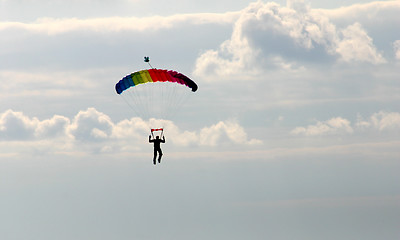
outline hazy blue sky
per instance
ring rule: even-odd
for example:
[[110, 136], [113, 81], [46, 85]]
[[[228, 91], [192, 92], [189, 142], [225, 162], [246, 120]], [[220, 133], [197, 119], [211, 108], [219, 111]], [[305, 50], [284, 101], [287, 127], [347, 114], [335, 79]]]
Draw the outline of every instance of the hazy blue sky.
[[[400, 1], [299, 1], [208, 1], [171, 0], [162, 2], [151, 0], [0, 0], [0, 240], [169, 239], [208, 239], [335, 240], [339, 239], [396, 240], [400, 238]], [[148, 133], [147, 120], [137, 116], [115, 92], [114, 85], [128, 73], [149, 67], [143, 62], [143, 56], [150, 56], [154, 67], [180, 71], [198, 82], [199, 89], [175, 117], [165, 123], [167, 143], [163, 145], [164, 159], [160, 165], [152, 165], [152, 146], [147, 143]]]

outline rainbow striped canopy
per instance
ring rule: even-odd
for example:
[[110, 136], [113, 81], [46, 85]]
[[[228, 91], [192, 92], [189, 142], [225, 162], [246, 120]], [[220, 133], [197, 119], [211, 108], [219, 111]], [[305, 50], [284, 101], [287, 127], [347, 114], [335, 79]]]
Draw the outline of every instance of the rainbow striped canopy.
[[140, 84], [156, 82], [168, 82], [180, 84], [184, 85], [190, 88], [193, 92], [197, 91], [198, 87], [196, 83], [189, 78], [182, 74], [175, 71], [170, 70], [154, 69], [149, 69], [147, 70], [143, 70], [132, 73], [126, 76], [118, 82], [115, 86], [116, 91], [119, 95], [128, 88], [133, 87]]

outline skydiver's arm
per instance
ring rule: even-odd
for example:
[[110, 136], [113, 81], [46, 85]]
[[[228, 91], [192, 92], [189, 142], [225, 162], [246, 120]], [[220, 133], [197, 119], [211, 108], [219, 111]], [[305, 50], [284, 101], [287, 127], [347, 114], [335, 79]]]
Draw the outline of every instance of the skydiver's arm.
[[152, 142], [151, 137], [151, 135], [149, 135], [149, 143], [151, 143]]
[[165, 143], [165, 137], [163, 135], [162, 143]]

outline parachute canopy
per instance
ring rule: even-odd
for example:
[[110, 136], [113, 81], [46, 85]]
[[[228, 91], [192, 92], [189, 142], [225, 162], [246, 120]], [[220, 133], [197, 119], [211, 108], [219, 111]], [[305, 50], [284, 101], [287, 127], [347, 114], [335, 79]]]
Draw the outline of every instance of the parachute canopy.
[[184, 85], [190, 88], [193, 92], [197, 91], [198, 87], [196, 83], [189, 78], [182, 74], [175, 71], [170, 70], [154, 69], [150, 69], [146, 70], [143, 70], [132, 73], [126, 76], [117, 83], [115, 87], [117, 93], [120, 94], [127, 89], [136, 86], [140, 84], [158, 82], [169, 82]]
[[151, 123], [151, 129], [164, 128], [164, 120], [171, 120], [173, 116], [181, 110], [181, 107], [185, 104], [192, 93], [197, 91], [198, 87], [194, 81], [181, 73], [171, 70], [151, 69], [134, 72], [124, 77], [116, 83], [115, 88], [118, 95], [122, 97], [131, 109], [140, 117], [144, 119], [154, 120], [158, 122]]

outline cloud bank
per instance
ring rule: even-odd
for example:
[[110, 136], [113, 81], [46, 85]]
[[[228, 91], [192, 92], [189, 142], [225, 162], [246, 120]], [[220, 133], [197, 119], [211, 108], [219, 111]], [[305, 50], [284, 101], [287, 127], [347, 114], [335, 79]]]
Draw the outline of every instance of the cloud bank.
[[0, 31], [13, 30], [21, 30], [50, 35], [54, 35], [63, 34], [76, 31], [88, 31], [108, 33], [128, 31], [153, 31], [163, 29], [169, 29], [184, 24], [198, 25], [211, 23], [216, 24], [231, 24], [239, 13], [233, 12], [222, 14], [212, 13], [190, 14], [182, 14], [164, 17], [166, 16], [138, 17], [118, 17], [96, 18], [87, 19], [71, 18], [65, 18], [61, 19], [53, 18], [41, 18], [33, 22], [28, 23], [18, 22], [0, 22]]
[[[77, 113], [72, 119], [59, 115], [55, 115], [48, 119], [40, 120], [35, 117], [31, 118], [20, 112], [8, 110], [0, 114], [0, 144], [4, 155], [7, 151], [7, 146], [13, 146], [9, 149], [18, 155], [14, 147], [25, 145], [44, 154], [61, 152], [71, 154], [78, 152], [86, 153], [141, 152], [145, 151], [149, 146], [147, 139], [151, 122], [136, 117], [115, 122], [107, 115], [93, 108], [88, 109]], [[168, 143], [172, 146], [183, 150], [187, 148], [194, 149], [200, 149], [216, 150], [223, 146], [238, 147], [264, 146], [263, 140], [248, 137], [244, 128], [236, 120], [221, 121], [215, 124], [193, 131], [182, 130], [171, 121], [164, 120]], [[341, 135], [361, 135], [367, 132], [388, 135], [400, 133], [400, 113], [380, 111], [365, 119], [359, 115], [354, 122], [341, 117], [337, 117], [324, 121], [318, 121], [314, 124], [303, 127], [296, 127], [290, 131], [291, 137], [300, 136], [311, 137]]]
[[313, 125], [309, 125], [306, 127], [297, 127], [291, 131], [291, 134], [296, 135], [312, 136], [352, 134], [356, 132], [359, 133], [367, 131], [376, 130], [382, 132], [388, 131], [391, 132], [395, 131], [395, 133], [400, 131], [400, 113], [396, 112], [389, 112], [381, 111], [374, 114], [367, 119], [362, 118], [359, 114], [357, 121], [352, 124], [350, 120], [344, 118], [338, 117], [330, 119], [326, 121], [317, 121], [317, 123]]
[[[35, 141], [43, 145], [43, 140], [49, 144], [49, 151], [53, 146], [51, 142], [55, 142], [65, 150], [66, 144], [71, 149], [67, 150], [72, 152], [76, 150], [85, 151], [92, 148], [98, 150], [119, 151], [140, 151], [148, 147], [147, 139], [151, 122], [137, 118], [126, 119], [119, 122], [113, 122], [109, 116], [92, 108], [88, 108], [87, 110], [81, 111], [72, 119], [63, 116], [55, 115], [52, 118], [41, 120], [35, 117], [31, 118], [20, 112], [16, 112], [12, 110], [7, 110], [0, 115], [0, 144], [8, 144], [25, 142], [34, 146]], [[256, 139], [249, 139], [243, 127], [239, 125], [236, 121], [229, 120], [227, 121], [221, 121], [211, 126], [195, 131], [183, 131], [171, 121], [164, 121], [168, 142], [170, 144], [177, 147], [217, 147], [223, 145], [239, 145], [243, 146], [260, 145], [263, 141]], [[80, 146], [86, 146], [83, 150]]]

